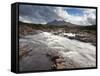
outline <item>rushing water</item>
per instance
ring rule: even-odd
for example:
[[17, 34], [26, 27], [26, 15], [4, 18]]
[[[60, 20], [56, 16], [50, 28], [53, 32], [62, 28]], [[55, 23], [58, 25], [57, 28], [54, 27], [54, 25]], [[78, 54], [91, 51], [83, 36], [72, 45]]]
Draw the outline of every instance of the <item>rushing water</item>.
[[66, 70], [68, 68], [80, 68], [91, 67], [95, 67], [96, 65], [96, 47], [92, 45], [89, 43], [79, 42], [81, 41], [76, 40], [72, 40], [68, 38], [63, 37], [51, 34], [52, 33], [45, 32], [40, 33], [35, 35], [30, 35], [23, 37], [25, 38], [20, 38], [20, 47], [22, 47], [26, 45], [28, 45], [28, 49], [27, 51], [29, 50], [30, 51], [28, 55], [24, 57], [20, 60], [20, 70], [24, 71], [37, 70], [47, 70], [51, 69], [51, 64], [52, 62], [48, 59], [50, 58], [47, 58], [45, 54], [50, 52], [50, 53], [56, 50], [56, 51], [60, 52], [60, 54], [64, 57], [66, 66]]

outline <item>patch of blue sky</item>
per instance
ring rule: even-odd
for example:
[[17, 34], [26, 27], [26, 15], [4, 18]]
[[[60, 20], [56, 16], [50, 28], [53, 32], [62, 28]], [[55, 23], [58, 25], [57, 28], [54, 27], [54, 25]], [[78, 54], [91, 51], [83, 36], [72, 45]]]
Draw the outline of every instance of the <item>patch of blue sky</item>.
[[75, 16], [83, 16], [84, 14], [84, 13], [81, 9], [75, 8], [67, 8], [69, 9], [65, 8], [64, 11], [65, 11], [69, 14]]

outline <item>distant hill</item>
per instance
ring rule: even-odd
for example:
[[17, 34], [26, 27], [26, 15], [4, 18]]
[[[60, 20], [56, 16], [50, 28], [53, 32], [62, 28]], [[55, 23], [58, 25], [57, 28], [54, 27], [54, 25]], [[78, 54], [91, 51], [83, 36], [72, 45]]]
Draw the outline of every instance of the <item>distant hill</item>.
[[49, 25], [62, 26], [75, 27], [90, 27], [95, 28], [95, 25], [81, 25], [73, 24], [69, 22], [67, 22], [63, 20], [56, 20], [49, 22], [45, 25]]
[[88, 26], [79, 26], [71, 25], [71, 23], [70, 23], [66, 25], [55, 25], [43, 24], [39, 24], [27, 23], [19, 21], [19, 37], [23, 37], [24, 35], [31, 34], [37, 34], [37, 33], [42, 31], [49, 32], [56, 32], [60, 31], [58, 30], [63, 31], [67, 33], [71, 32], [72, 33], [76, 33], [81, 34], [88, 33], [94, 36], [95, 34], [96, 36], [96, 29], [97, 29], [96, 25]]
[[71, 26], [76, 25], [69, 22], [63, 21], [65, 20], [53, 20], [55, 21], [48, 22], [47, 25], [55, 25], [59, 26], [62, 25]]
[[63, 19], [63, 21], [59, 20], [61, 21], [56, 20], [49, 22], [46, 24], [41, 24], [27, 23], [19, 21], [19, 25], [24, 25], [31, 26], [33, 28], [39, 28], [44, 29], [42, 28], [48, 29], [49, 28], [54, 29], [59, 28], [63, 28], [68, 29], [66, 28], [70, 29], [70, 28], [74, 29], [78, 29], [83, 30], [83, 29], [90, 30], [96, 30], [96, 25], [90, 25], [92, 26], [89, 25], [85, 26], [72, 24], [72, 23], [64, 21]]

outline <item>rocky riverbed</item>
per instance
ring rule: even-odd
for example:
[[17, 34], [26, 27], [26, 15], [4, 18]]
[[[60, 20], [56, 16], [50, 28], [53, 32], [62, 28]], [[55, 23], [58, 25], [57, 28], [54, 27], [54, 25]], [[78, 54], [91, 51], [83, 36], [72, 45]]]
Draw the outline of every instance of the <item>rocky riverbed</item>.
[[58, 33], [54, 34], [56, 33], [53, 34], [57, 35], [71, 39], [78, 40], [83, 42], [90, 43], [95, 46], [96, 46], [96, 35], [90, 33], [86, 33], [86, 32], [82, 34], [78, 33], [62, 33], [64, 32], [60, 33], [56, 34]]
[[90, 43], [83, 42], [76, 40], [75, 40], [65, 37], [57, 35], [55, 35], [49, 32], [39, 32], [33, 35], [29, 34], [31, 35], [26, 35], [20, 38], [19, 41], [20, 48], [19, 50], [20, 62], [19, 60], [20, 64], [20, 71], [30, 71], [34, 70], [32, 71], [41, 70], [53, 70], [62, 69], [77, 68], [94, 67], [96, 66], [96, 47]]

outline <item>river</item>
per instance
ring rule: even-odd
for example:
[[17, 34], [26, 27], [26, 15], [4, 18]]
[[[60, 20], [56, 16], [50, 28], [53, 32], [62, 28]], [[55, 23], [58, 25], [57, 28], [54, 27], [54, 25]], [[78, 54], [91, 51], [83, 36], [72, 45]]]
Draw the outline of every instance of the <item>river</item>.
[[19, 39], [20, 47], [23, 47], [27, 45], [27, 49], [29, 49], [26, 51], [29, 51], [27, 55], [23, 57], [20, 61], [20, 70], [23, 71], [30, 71], [34, 70], [32, 71], [39, 70], [50, 70], [52, 65], [52, 63], [50, 59], [46, 56], [47, 53], [56, 54], [58, 52], [63, 56], [65, 61], [65, 65], [66, 69], [69, 68], [80, 68], [91, 67], [95, 67], [96, 65], [96, 47], [92, 45], [90, 44], [92, 43], [87, 43], [76, 40], [72, 40], [68, 38], [59, 36], [48, 32], [41, 32], [41, 33], [33, 35], [29, 35], [25, 36], [24, 37]]

